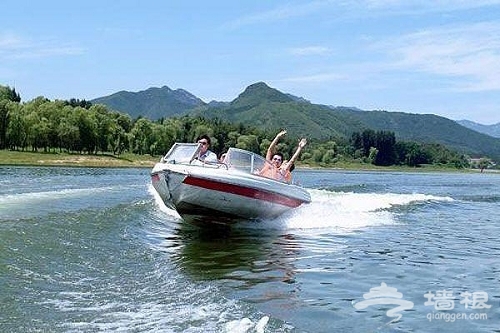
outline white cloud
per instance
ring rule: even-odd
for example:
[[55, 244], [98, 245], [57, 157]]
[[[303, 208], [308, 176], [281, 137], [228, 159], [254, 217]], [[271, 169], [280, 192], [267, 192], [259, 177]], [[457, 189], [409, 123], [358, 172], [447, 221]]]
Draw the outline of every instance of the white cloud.
[[289, 52], [293, 55], [301, 56], [320, 55], [326, 55], [332, 52], [329, 48], [321, 46], [308, 46], [304, 47], [291, 48]]
[[387, 15], [411, 15], [442, 12], [443, 13], [500, 5], [500, 0], [415, 0], [348, 0], [341, 3], [352, 11], [356, 11], [360, 14], [364, 12], [368, 12], [372, 15], [378, 14]]
[[314, 1], [293, 5], [290, 4], [263, 11], [238, 18], [224, 25], [229, 28], [238, 28], [244, 26], [257, 24], [267, 22], [273, 22], [295, 17], [301, 17], [316, 13], [330, 4], [336, 1], [320, 1]]
[[3, 51], [16, 48], [23, 47], [24, 44], [21, 38], [11, 33], [2, 33], [4, 34], [0, 34], [0, 51]]
[[315, 0], [296, 4], [289, 4], [258, 12], [237, 18], [224, 25], [224, 27], [233, 29], [245, 26], [279, 21], [299, 17], [314, 15], [320, 13], [331, 13], [337, 18], [341, 18], [358, 19], [367, 15], [371, 17], [382, 16], [421, 15], [429, 13], [446, 13], [500, 5], [500, 0], [345, 0], [341, 1], [337, 0]]
[[323, 73], [321, 74], [308, 75], [300, 76], [290, 77], [279, 80], [280, 82], [301, 83], [322, 83], [336, 81], [345, 80], [346, 78], [345, 76], [337, 73]]
[[393, 69], [401, 69], [424, 72], [430, 74], [459, 78], [462, 81], [456, 81], [454, 88], [458, 90], [475, 91], [500, 90], [500, 22], [486, 22], [476, 24], [445, 27], [423, 31], [388, 40], [377, 45], [380, 50], [384, 49], [388, 56], [394, 58]]
[[42, 39], [34, 41], [12, 33], [4, 33], [0, 35], [0, 58], [5, 59], [18, 59], [43, 58], [56, 56], [77, 55], [84, 53], [84, 48], [79, 47], [68, 44], [64, 44], [52, 39]]

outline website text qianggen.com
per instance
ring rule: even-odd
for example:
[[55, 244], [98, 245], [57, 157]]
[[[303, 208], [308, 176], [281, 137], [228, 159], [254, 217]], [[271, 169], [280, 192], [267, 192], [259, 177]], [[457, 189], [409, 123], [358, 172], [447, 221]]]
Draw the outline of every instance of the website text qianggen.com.
[[453, 322], [457, 320], [485, 320], [489, 319], [487, 313], [456, 313], [434, 312], [429, 312], [431, 313], [427, 313], [427, 318], [430, 322], [433, 320], [443, 320], [446, 322]]

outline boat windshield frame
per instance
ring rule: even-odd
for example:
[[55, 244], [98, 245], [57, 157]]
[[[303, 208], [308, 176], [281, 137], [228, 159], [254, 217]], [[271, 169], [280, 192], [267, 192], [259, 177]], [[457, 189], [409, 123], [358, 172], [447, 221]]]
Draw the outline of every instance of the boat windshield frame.
[[259, 154], [242, 149], [233, 147], [229, 148], [223, 161], [220, 161], [216, 163], [203, 163], [196, 160], [197, 157], [201, 148], [201, 144], [197, 143], [183, 143], [175, 142], [168, 152], [161, 158], [161, 163], [176, 164], [183, 164], [207, 166], [218, 168], [223, 166], [228, 170], [236, 170], [244, 173], [262, 176], [260, 172], [266, 164], [273, 168], [272, 164]]
[[202, 144], [196, 143], [181, 143], [175, 142], [167, 153], [163, 156], [161, 160], [163, 163], [182, 164], [188, 164], [192, 162], [198, 155]]
[[251, 174], [258, 174], [260, 170], [262, 170], [265, 164], [270, 164], [265, 158], [258, 154], [246, 150], [230, 147], [223, 162], [231, 169]]

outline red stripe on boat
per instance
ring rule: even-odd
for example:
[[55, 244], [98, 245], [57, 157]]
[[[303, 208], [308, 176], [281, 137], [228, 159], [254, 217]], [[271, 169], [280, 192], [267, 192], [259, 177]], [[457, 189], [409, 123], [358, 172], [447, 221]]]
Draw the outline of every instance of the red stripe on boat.
[[153, 175], [152, 173], [151, 178], [153, 182], [158, 182], [160, 179], [159, 175], [156, 173], [154, 174]]
[[184, 179], [183, 183], [212, 190], [224, 192], [243, 196], [279, 204], [291, 207], [299, 207], [304, 201], [297, 199], [288, 197], [278, 194], [247, 187], [242, 187], [242, 186], [214, 181], [207, 179], [189, 176]]

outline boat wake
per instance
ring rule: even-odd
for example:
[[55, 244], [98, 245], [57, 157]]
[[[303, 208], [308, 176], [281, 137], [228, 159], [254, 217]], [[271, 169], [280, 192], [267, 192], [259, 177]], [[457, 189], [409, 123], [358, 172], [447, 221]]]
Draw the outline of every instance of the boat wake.
[[[335, 229], [339, 232], [351, 232], [373, 226], [393, 224], [399, 211], [407, 207], [435, 202], [450, 202], [454, 200], [449, 197], [438, 196], [423, 194], [373, 193], [338, 192], [310, 189], [312, 202], [290, 211], [277, 218], [269, 220], [243, 222], [238, 224], [236, 228], [267, 229], [277, 229], [281, 230], [294, 229], [322, 229], [326, 228]], [[159, 210], [173, 219], [180, 219], [179, 215], [174, 211], [166, 207], [154, 189], [150, 186], [149, 191], [154, 197]]]
[[[415, 205], [420, 205], [432, 202], [449, 202], [454, 200], [449, 197], [444, 197], [422, 194], [375, 193], [335, 192], [324, 190], [311, 190], [312, 203], [304, 205], [283, 215], [276, 219], [253, 225], [258, 228], [293, 229], [314, 229], [333, 228], [340, 232], [349, 232], [373, 226], [391, 224], [395, 223], [395, 217], [400, 209]], [[251, 225], [247, 222], [245, 228]]]
[[5, 219], [20, 219], [52, 213], [59, 212], [68, 212], [82, 209], [101, 208], [114, 204], [118, 204], [131, 198], [135, 198], [132, 191], [145, 185], [117, 185], [115, 186], [110, 186], [83, 188], [65, 188], [42, 191], [15, 193], [0, 195], [0, 220]]

